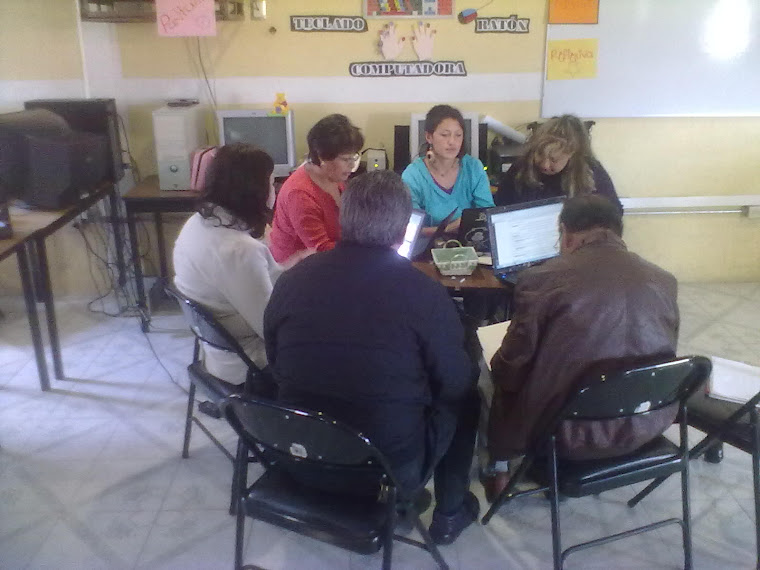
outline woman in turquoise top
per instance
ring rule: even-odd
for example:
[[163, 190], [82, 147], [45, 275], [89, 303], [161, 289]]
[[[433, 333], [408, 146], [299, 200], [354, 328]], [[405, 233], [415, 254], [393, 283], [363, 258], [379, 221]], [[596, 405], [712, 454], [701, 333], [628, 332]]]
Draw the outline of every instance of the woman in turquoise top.
[[[468, 208], [494, 206], [489, 182], [480, 160], [468, 155], [464, 144], [465, 122], [460, 111], [448, 105], [435, 105], [427, 114], [425, 120], [425, 136], [427, 143], [427, 150], [424, 156], [416, 159], [403, 171], [402, 178], [410, 189], [413, 207], [425, 211], [429, 216], [431, 226], [435, 227], [456, 208], [455, 220], [445, 229], [449, 234], [458, 231], [462, 210]], [[426, 234], [435, 230], [426, 228]]]

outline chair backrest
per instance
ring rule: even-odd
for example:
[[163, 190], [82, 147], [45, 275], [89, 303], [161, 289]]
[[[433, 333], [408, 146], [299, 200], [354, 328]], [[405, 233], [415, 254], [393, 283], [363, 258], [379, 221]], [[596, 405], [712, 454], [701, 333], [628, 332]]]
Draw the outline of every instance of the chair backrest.
[[165, 289], [167, 293], [178, 301], [189, 327], [199, 340], [218, 349], [237, 354], [249, 368], [255, 371], [259, 371], [258, 367], [254, 364], [234, 337], [220, 324], [209, 310], [199, 303], [191, 299], [182, 293], [173, 285], [167, 285]]
[[641, 414], [665, 407], [677, 402], [685, 402], [709, 377], [712, 367], [711, 360], [702, 356], [692, 356], [668, 360], [657, 364], [584, 376], [578, 385], [582, 387], [568, 400], [558, 419], [589, 420], [599, 420], [630, 416]]
[[382, 453], [363, 435], [345, 424], [319, 413], [285, 407], [271, 402], [258, 400], [244, 394], [233, 394], [222, 403], [222, 409], [229, 423], [267, 469], [276, 466], [285, 470], [292, 475], [300, 470], [309, 472], [312, 476], [321, 469], [333, 473], [344, 471], [358, 476], [362, 472], [366, 483], [368, 474], [376, 486], [392, 476], [388, 464]]

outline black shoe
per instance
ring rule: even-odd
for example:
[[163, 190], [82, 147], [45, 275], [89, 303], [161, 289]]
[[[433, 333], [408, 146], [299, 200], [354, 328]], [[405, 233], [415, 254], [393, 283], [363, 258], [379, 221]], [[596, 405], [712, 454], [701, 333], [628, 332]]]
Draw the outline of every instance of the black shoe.
[[448, 545], [453, 543], [459, 536], [463, 530], [478, 519], [480, 508], [478, 499], [474, 494], [468, 491], [460, 508], [453, 515], [444, 515], [434, 509], [432, 522], [429, 528], [429, 532], [434, 543], [440, 545]]
[[222, 416], [221, 411], [218, 406], [214, 402], [208, 401], [203, 401], [198, 404], [198, 410], [203, 413], [207, 415], [216, 419], [220, 419]]
[[[414, 521], [413, 516], [409, 513], [408, 504], [401, 502], [397, 506], [397, 511], [396, 528], [401, 534], [406, 534], [412, 531], [414, 527]], [[430, 506], [432, 502], [432, 494], [427, 489], [423, 488], [418, 494], [413, 501], [414, 510], [418, 516], [425, 512]]]

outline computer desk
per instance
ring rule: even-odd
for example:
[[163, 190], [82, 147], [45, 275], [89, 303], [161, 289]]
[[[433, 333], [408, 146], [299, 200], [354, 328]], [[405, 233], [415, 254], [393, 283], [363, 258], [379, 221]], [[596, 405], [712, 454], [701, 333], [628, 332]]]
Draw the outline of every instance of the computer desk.
[[113, 225], [117, 250], [117, 261], [120, 283], [126, 278], [118, 221], [118, 198], [115, 185], [108, 183], [102, 185], [73, 206], [57, 211], [27, 210], [16, 208], [10, 208], [10, 217], [13, 234], [11, 238], [0, 240], [0, 262], [12, 255], [16, 255], [41, 388], [44, 392], [50, 390], [50, 384], [45, 355], [45, 349], [38, 316], [36, 302], [44, 301], [48, 332], [50, 342], [56, 379], [64, 379], [64, 372], [46, 250], [45, 240], [55, 232], [66, 225], [105, 197], [109, 197], [111, 209], [111, 221]]
[[421, 271], [444, 286], [448, 289], [459, 289], [463, 290], [484, 289], [505, 289], [505, 287], [494, 275], [490, 267], [486, 266], [478, 265], [470, 276], [443, 276], [432, 261], [423, 261], [421, 262], [413, 262], [414, 267]]
[[[136, 214], [153, 213], [154, 219], [159, 259], [159, 284], [164, 285], [169, 278], [161, 214], [173, 212], [195, 212], [200, 192], [187, 190], [160, 190], [158, 177], [154, 175], [146, 178], [125, 194], [123, 198], [125, 204], [137, 293], [137, 301], [141, 316], [141, 327], [144, 332], [148, 332], [150, 320], [143, 280], [143, 274], [139, 256], [136, 225]], [[450, 277], [442, 276], [432, 261], [428, 262], [415, 262], [414, 266], [449, 289], [504, 289], [503, 285], [496, 279], [489, 267], [478, 266], [471, 276], [464, 277]]]
[[200, 193], [192, 190], [160, 190], [158, 176], [154, 175], [146, 178], [126, 193], [123, 198], [125, 204], [137, 295], [137, 305], [140, 312], [141, 326], [143, 333], [149, 330], [150, 315], [148, 310], [139, 253], [136, 225], [136, 215], [143, 213], [153, 213], [157, 239], [157, 246], [159, 258], [159, 270], [160, 284], [164, 285], [168, 279], [168, 271], [161, 213], [180, 212], [194, 212]]

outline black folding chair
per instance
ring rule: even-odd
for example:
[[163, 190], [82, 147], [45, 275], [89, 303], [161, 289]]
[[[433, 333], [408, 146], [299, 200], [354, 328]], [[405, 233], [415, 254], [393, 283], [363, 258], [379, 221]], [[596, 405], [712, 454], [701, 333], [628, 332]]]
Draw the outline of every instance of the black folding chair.
[[[755, 522], [757, 561], [757, 568], [760, 569], [760, 422], [757, 407], [760, 403], [760, 391], [745, 404], [741, 404], [719, 400], [702, 393], [694, 394], [687, 404], [688, 424], [708, 434], [689, 451], [689, 458], [694, 459], [704, 455], [707, 457], [718, 446], [725, 442], [751, 455], [752, 461], [755, 513]], [[627, 503], [632, 508], [661, 484], [667, 478], [663, 476], [656, 479]], [[720, 461], [717, 457], [711, 462]]]
[[[194, 422], [233, 464], [237, 462], [248, 464], [248, 456], [245, 452], [242, 443], [238, 442], [237, 451], [234, 455], [219, 441], [194, 413], [196, 387], [200, 387], [207, 397], [218, 407], [226, 397], [241, 390], [239, 386], [228, 382], [209, 373], [206, 369], [200, 356], [201, 342], [218, 349], [236, 354], [247, 366], [247, 373], [244, 389], [248, 390], [260, 376], [262, 372], [251, 360], [236, 340], [215, 318], [208, 309], [185, 295], [172, 285], [166, 285], [166, 292], [178, 301], [187, 322], [195, 337], [193, 360], [188, 367], [188, 374], [190, 382], [182, 454], [183, 458], [188, 458], [192, 427]], [[233, 478], [230, 510], [233, 514], [237, 503], [235, 494], [237, 487]]]
[[[235, 569], [242, 569], [244, 527], [247, 516], [362, 554], [371, 554], [383, 548], [383, 569], [390, 569], [394, 539], [426, 549], [442, 569], [449, 568], [421, 521], [413, 502], [402, 494], [385, 457], [366, 437], [344, 424], [317, 413], [293, 409], [254, 399], [246, 395], [234, 394], [222, 403], [222, 407], [227, 419], [247, 448], [265, 468], [264, 474], [251, 485], [247, 485], [247, 470], [242, 463], [236, 464], [239, 502], [237, 510]], [[404, 505], [407, 515], [424, 539], [424, 543], [394, 534], [397, 508], [400, 503]]]
[[[538, 438], [514, 475], [483, 518], [483, 524], [487, 524], [496, 511], [505, 503], [518, 497], [540, 493], [549, 494], [551, 506], [554, 569], [561, 569], [568, 554], [676, 523], [682, 527], [685, 568], [692, 567], [686, 401], [708, 378], [711, 368], [709, 359], [699, 356], [692, 356], [643, 367], [595, 375], [580, 382], [581, 389], [571, 396], [542, 436]], [[559, 515], [559, 496], [582, 497], [681, 472], [682, 518], [670, 518], [615, 534], [578, 544], [562, 550]], [[678, 402], [680, 429], [680, 445], [675, 445], [662, 435], [631, 454], [610, 459], [575, 461], [558, 459], [556, 440], [563, 421], [604, 420], [644, 415]], [[528, 474], [540, 484], [537, 488], [515, 493], [516, 485]]]

